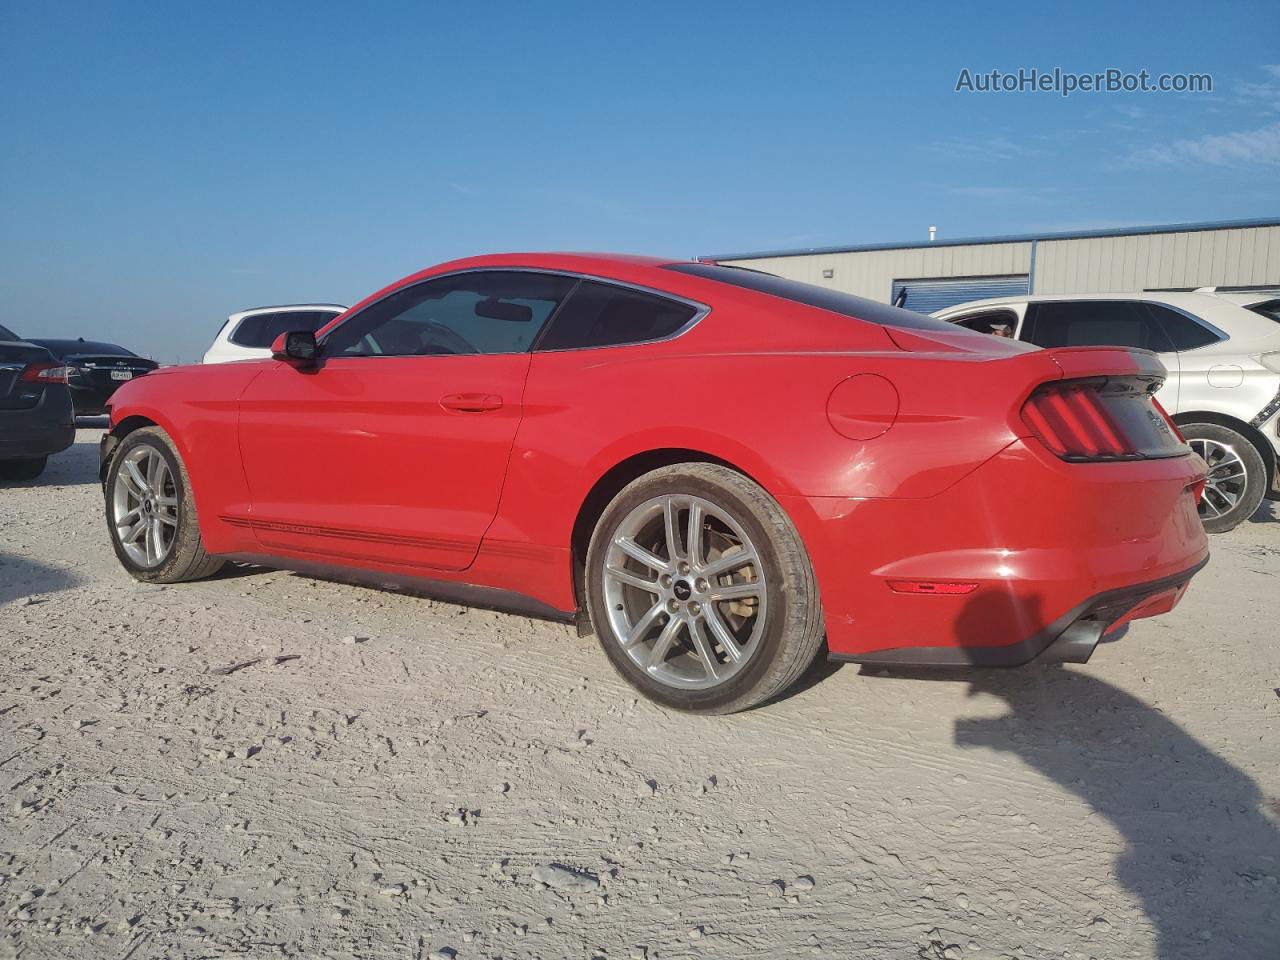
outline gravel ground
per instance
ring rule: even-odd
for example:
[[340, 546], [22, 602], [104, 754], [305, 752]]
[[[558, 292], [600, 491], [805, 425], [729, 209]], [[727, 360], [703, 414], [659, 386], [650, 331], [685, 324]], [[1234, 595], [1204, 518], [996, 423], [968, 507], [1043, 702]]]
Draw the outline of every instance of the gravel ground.
[[267, 571], [242, 570], [205, 582], [164, 588], [134, 583], [117, 564], [106, 539], [96, 478], [96, 429], [86, 429], [39, 481], [0, 489], [0, 878], [1, 956], [100, 958], [653, 958], [829, 955], [856, 958], [1280, 958], [1280, 579], [1280, 528], [1268, 504], [1251, 523], [1213, 540], [1214, 558], [1174, 614], [1136, 624], [1086, 665], [907, 679], [819, 665], [789, 698], [747, 714], [709, 720], [673, 714], [637, 699], [590, 640], [557, 625]]

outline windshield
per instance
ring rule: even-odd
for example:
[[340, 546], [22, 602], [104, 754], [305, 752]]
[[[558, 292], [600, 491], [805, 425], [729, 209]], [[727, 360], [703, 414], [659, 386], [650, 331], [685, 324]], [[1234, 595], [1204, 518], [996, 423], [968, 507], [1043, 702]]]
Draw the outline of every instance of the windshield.
[[1275, 321], [1280, 322], [1280, 299], [1275, 299], [1252, 305], [1248, 309], [1256, 313]]
[[952, 324], [909, 310], [819, 286], [786, 279], [748, 268], [696, 262], [666, 265], [667, 269], [725, 283], [884, 326], [955, 333], [957, 328]]

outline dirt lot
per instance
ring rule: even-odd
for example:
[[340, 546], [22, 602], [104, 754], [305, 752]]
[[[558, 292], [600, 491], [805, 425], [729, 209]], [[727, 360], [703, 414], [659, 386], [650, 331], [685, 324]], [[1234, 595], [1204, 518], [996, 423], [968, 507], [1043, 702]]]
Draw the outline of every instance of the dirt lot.
[[1267, 506], [1252, 523], [1214, 540], [1214, 559], [1174, 614], [1137, 624], [1086, 666], [925, 678], [872, 676], [822, 665], [786, 700], [734, 718], [691, 719], [636, 700], [594, 645], [561, 626], [255, 569], [170, 588], [140, 586], [119, 569], [106, 539], [96, 478], [96, 430], [87, 430], [38, 482], [0, 489], [0, 789], [0, 957], [474, 958], [827, 956], [865, 958], [1278, 958], [1280, 948], [1280, 526]]

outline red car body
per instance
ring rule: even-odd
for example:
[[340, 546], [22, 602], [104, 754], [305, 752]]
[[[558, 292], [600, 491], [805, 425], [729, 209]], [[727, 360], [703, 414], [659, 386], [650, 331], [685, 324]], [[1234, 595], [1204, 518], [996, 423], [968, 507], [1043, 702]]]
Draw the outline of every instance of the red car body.
[[595, 518], [613, 493], [648, 468], [689, 459], [719, 462], [746, 474], [775, 498], [800, 532], [819, 585], [831, 656], [868, 662], [1014, 665], [1031, 660], [1086, 621], [1089, 650], [1102, 630], [1171, 608], [1208, 553], [1195, 499], [1204, 464], [1184, 447], [1156, 457], [1078, 463], [1054, 453], [1025, 414], [1029, 398], [1045, 385], [1085, 378], [1152, 381], [1164, 372], [1152, 354], [1112, 348], [1040, 349], [951, 327], [909, 329], [858, 319], [678, 270], [662, 260], [607, 255], [492, 255], [445, 264], [406, 278], [352, 308], [318, 336], [400, 287], [461, 270], [520, 268], [593, 277], [685, 298], [709, 308], [689, 329], [668, 340], [615, 347], [492, 355], [330, 358], [308, 371], [278, 360], [163, 369], [126, 385], [114, 397], [107, 451], [134, 427], [154, 422], [173, 437], [189, 473], [207, 551], [292, 569], [355, 572], [379, 582], [469, 585], [457, 595], [572, 617], [581, 609], [580, 565]]

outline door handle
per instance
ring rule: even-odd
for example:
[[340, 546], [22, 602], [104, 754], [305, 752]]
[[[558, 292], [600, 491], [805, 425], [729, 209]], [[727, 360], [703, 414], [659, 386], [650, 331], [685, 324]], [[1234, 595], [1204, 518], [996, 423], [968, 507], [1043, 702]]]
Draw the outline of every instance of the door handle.
[[496, 411], [502, 407], [503, 403], [502, 398], [496, 395], [477, 393], [461, 393], [448, 395], [441, 399], [440, 404], [446, 410], [463, 413], [476, 413]]

